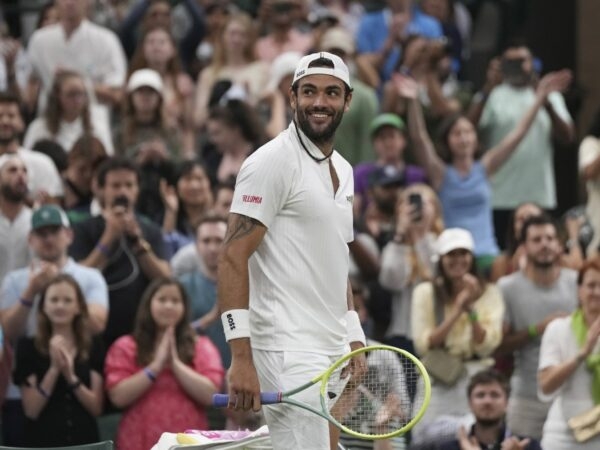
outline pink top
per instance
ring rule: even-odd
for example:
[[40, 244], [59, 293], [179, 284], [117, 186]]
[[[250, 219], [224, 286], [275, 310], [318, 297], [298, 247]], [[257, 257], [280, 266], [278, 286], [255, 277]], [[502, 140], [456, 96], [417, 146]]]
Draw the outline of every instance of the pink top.
[[[150, 389], [125, 411], [118, 427], [116, 442], [116, 448], [131, 450], [148, 450], [157, 442], [163, 432], [182, 432], [188, 429], [208, 429], [208, 421], [204, 408], [189, 397], [179, 384], [170, 368], [165, 368], [157, 377]], [[106, 389], [111, 389], [121, 381], [144, 369], [136, 363], [137, 346], [131, 334], [118, 339], [110, 348], [105, 360]], [[193, 365], [195, 371], [211, 380], [217, 388], [221, 388], [224, 378], [224, 371], [219, 353], [213, 343], [206, 337], [199, 337], [196, 341]]]

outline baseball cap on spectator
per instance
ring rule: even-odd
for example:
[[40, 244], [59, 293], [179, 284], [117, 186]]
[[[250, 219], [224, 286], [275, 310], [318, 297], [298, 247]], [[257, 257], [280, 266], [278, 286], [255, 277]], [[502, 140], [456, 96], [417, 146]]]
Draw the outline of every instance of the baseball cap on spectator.
[[320, 49], [327, 52], [335, 53], [335, 50], [341, 50], [347, 55], [351, 55], [355, 53], [354, 37], [343, 27], [336, 26], [328, 29], [322, 36], [320, 42]]
[[127, 92], [132, 92], [142, 87], [150, 87], [162, 95], [163, 89], [163, 83], [162, 79], [160, 75], [157, 71], [150, 69], [139, 69], [131, 74], [127, 86]]
[[53, 226], [59, 226], [67, 228], [70, 226], [68, 218], [65, 212], [58, 206], [48, 204], [50, 205], [44, 205], [34, 211], [31, 220], [31, 227], [33, 231], [44, 227]]
[[[347, 86], [351, 88], [349, 72], [348, 68], [341, 58], [339, 56], [326, 52], [320, 52], [307, 55], [301, 58], [296, 68], [292, 84], [293, 85], [301, 79], [307, 76], [320, 74], [323, 75], [330, 75], [344, 82]], [[320, 59], [329, 60], [333, 67], [311, 67], [311, 64]]]
[[285, 52], [276, 57], [272, 62], [270, 68], [270, 77], [267, 86], [267, 91], [271, 92], [275, 91], [284, 77], [288, 75], [293, 75], [297, 66], [302, 58], [302, 54], [298, 52], [289, 51], [291, 52]]
[[391, 165], [386, 165], [384, 166], [378, 167], [369, 174], [368, 179], [369, 187], [399, 187], [404, 186], [405, 182], [404, 174], [395, 167]]
[[457, 228], [450, 228], [443, 231], [439, 236], [436, 242], [436, 248], [438, 256], [442, 256], [447, 254], [454, 250], [463, 249], [473, 252], [475, 247], [471, 233], [465, 229]]
[[405, 124], [403, 120], [397, 115], [393, 113], [384, 113], [375, 117], [371, 122], [369, 128], [370, 134], [372, 138], [382, 127], [389, 126], [395, 128], [402, 132], [406, 131], [405, 130]]
[[16, 159], [24, 163], [22, 159], [18, 154], [14, 153], [6, 153], [1, 155], [0, 156], [0, 169], [8, 162]]

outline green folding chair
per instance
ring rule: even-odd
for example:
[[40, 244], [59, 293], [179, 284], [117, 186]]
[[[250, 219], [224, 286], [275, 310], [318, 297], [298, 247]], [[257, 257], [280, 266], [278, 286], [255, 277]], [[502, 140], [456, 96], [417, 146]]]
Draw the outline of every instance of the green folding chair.
[[[57, 447], [51, 447], [39, 448], [36, 450], [114, 450], [114, 444], [111, 440], [94, 443], [71, 446]], [[14, 447], [0, 446], [0, 450], [33, 450], [28, 447]]]

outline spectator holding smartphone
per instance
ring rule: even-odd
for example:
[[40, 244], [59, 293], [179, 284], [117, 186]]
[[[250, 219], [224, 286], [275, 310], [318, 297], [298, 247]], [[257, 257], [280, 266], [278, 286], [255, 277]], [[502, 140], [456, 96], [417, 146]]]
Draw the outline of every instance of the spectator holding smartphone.
[[412, 307], [411, 300], [414, 288], [419, 283], [431, 280], [434, 274], [435, 241], [443, 229], [443, 223], [441, 206], [436, 194], [429, 186], [419, 183], [405, 188], [400, 195], [396, 207], [395, 231], [393, 240], [386, 244], [382, 252], [379, 276], [380, 285], [392, 292], [391, 315], [390, 324], [385, 334], [386, 343], [414, 353], [410, 320]]
[[[504, 236], [509, 216], [514, 208], [526, 201], [535, 202], [547, 211], [556, 208], [556, 190], [553, 163], [553, 138], [567, 144], [574, 139], [574, 127], [561, 92], [568, 87], [568, 83], [561, 89], [554, 89], [555, 93], [548, 91], [543, 103], [534, 116], [528, 131], [514, 149], [514, 156], [496, 172], [491, 183], [495, 228], [498, 236]], [[534, 72], [533, 57], [529, 48], [520, 44], [512, 44], [504, 52], [500, 63], [503, 81], [490, 92], [489, 97], [481, 96], [482, 112], [479, 119], [474, 125], [479, 127], [484, 148], [492, 148], [500, 144], [506, 136], [518, 127], [522, 113], [530, 108], [539, 101], [539, 92], [543, 78], [536, 84], [537, 78]], [[572, 77], [567, 69], [557, 72], [566, 79]]]

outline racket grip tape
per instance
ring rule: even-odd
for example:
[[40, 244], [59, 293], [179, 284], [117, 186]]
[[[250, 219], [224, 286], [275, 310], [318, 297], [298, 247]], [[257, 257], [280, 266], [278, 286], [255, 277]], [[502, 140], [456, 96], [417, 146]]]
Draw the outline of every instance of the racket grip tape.
[[[282, 399], [282, 392], [261, 392], [260, 394], [261, 404], [265, 405], [272, 404], [280, 403]], [[212, 403], [214, 407], [227, 407], [229, 402], [229, 395], [225, 394], [214, 394]]]

